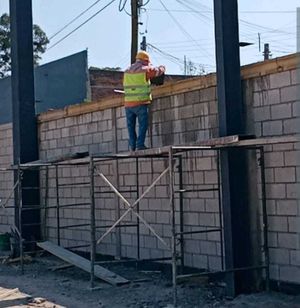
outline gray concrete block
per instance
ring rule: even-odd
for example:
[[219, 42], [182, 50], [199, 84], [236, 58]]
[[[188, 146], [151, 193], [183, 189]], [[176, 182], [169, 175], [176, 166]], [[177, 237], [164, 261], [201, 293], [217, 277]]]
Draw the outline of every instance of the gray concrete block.
[[282, 119], [286, 119], [291, 117], [292, 115], [292, 107], [291, 103], [287, 103], [283, 104], [280, 104], [272, 106], [271, 107], [271, 117], [273, 120]]
[[300, 268], [295, 266], [280, 266], [279, 269], [279, 276], [280, 280], [288, 282], [300, 283]]
[[299, 235], [295, 233], [278, 233], [278, 243], [279, 247], [283, 248], [294, 249], [299, 249]]
[[298, 85], [294, 85], [294, 86], [287, 87], [280, 89], [281, 101], [282, 103], [296, 101], [298, 98], [299, 100], [299, 89]]
[[287, 217], [281, 216], [269, 216], [268, 219], [269, 225], [269, 229], [270, 231], [287, 232], [288, 230], [288, 221]]
[[253, 109], [254, 115], [254, 121], [259, 122], [264, 121], [272, 119], [271, 118], [270, 106], [265, 106], [261, 107], [257, 107]]
[[263, 136], [272, 136], [281, 135], [283, 131], [283, 122], [279, 120], [275, 120], [277, 121], [267, 121], [263, 123]]
[[284, 167], [282, 168], [274, 168], [275, 174], [275, 182], [280, 183], [294, 183], [296, 179], [296, 169], [293, 167]]
[[270, 80], [270, 88], [272, 89], [277, 88], [281, 88], [287, 86], [289, 86], [291, 83], [290, 72], [288, 71], [286, 71], [284, 72], [272, 74], [269, 76]]

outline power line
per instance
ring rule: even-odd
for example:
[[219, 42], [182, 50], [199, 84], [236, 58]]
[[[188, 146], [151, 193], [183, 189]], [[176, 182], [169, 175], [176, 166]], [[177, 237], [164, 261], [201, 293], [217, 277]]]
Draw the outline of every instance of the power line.
[[[252, 10], [254, 11], [239, 11], [239, 13], [246, 14], [292, 14], [290, 13], [294, 14], [297, 12], [293, 11], [258, 11]], [[195, 10], [189, 9], [191, 10], [179, 9], [170, 9], [171, 12], [185, 12], [189, 13], [191, 12], [195, 12]], [[156, 8], [147, 9], [150, 11], [155, 11], [162, 12], [165, 10]], [[207, 11], [201, 11], [202, 14], [203, 13], [214, 13], [210, 10], [205, 10]], [[201, 12], [200, 11], [196, 11], [199, 12]]]
[[56, 46], [57, 45], [68, 37], [80, 28], [87, 23], [92, 19], [95, 17], [101, 12], [109, 6], [114, 2], [117, 0], [111, 0], [109, 3], [99, 10], [89, 18], [78, 26], [73, 30], [66, 35], [61, 39], [55, 43], [56, 44], [50, 46], [48, 49], [49, 50]]
[[51, 36], [50, 36], [49, 40], [50, 40], [59, 34], [70, 25], [78, 19], [93, 7], [101, 1], [103, 0], [98, 0], [95, 2], [86, 9], [80, 13], [80, 14], [75, 17], [68, 23], [55, 33]]
[[162, 1], [163, 0], [159, 0], [161, 4], [167, 12], [171, 18], [178, 27], [185, 35], [186, 36], [192, 41], [199, 47], [199, 51], [203, 53], [203, 50], [206, 54], [205, 56], [212, 58], [212, 55], [208, 53], [208, 52], [203, 49], [202, 48], [193, 38], [182, 26], [177, 20], [171, 13]]

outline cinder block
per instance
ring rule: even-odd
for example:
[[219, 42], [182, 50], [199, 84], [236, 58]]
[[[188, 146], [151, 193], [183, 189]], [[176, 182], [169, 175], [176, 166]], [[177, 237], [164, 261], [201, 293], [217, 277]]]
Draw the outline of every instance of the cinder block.
[[270, 261], [272, 263], [279, 264], [283, 264], [287, 265], [290, 263], [289, 260], [289, 251], [288, 249], [276, 248], [271, 248], [269, 249]]
[[192, 91], [184, 93], [184, 96], [185, 104], [190, 104], [188, 105], [198, 103], [200, 102], [200, 97], [199, 90], [195, 90], [197, 91]]
[[292, 134], [299, 133], [300, 131], [300, 119], [298, 118], [291, 118], [293, 119], [288, 119], [283, 121], [284, 133], [285, 134]]
[[277, 216], [269, 216], [268, 219], [269, 229], [270, 231], [287, 232], [288, 230], [288, 222], [287, 217], [281, 216], [283, 217]]
[[270, 90], [264, 91], [262, 93], [262, 99], [263, 105], [272, 105], [279, 104], [280, 102], [280, 93], [279, 89], [272, 89], [274, 90]]
[[199, 216], [199, 225], [202, 226], [216, 226], [215, 217], [213, 213], [200, 213]]
[[[201, 116], [205, 116], [209, 114], [209, 106], [208, 108], [209, 104], [208, 103], [204, 103], [200, 102], [202, 103], [198, 103], [193, 106], [193, 115], [196, 117]], [[216, 113], [218, 112], [213, 112]], [[212, 106], [211, 108], [213, 108]]]
[[283, 103], [287, 102], [296, 101], [298, 98], [299, 100], [299, 89], [298, 85], [294, 85], [294, 86], [287, 87], [280, 89], [281, 98], [281, 102]]
[[200, 241], [200, 248], [201, 254], [214, 255], [216, 255], [217, 251], [216, 250], [216, 243], [211, 241]]
[[291, 83], [292, 85], [297, 84], [299, 84], [300, 82], [300, 69], [294, 69], [290, 71], [291, 75]]
[[284, 156], [283, 152], [269, 152], [265, 153], [265, 166], [268, 167], [279, 167], [284, 166]]
[[299, 188], [299, 184], [294, 184], [288, 183], [290, 184], [286, 184], [286, 197], [289, 199], [294, 199], [298, 198], [298, 200], [300, 195]]
[[284, 72], [272, 74], [269, 76], [270, 80], [270, 88], [272, 89], [277, 88], [281, 88], [287, 86], [288, 86], [291, 84], [290, 75], [290, 71], [286, 71]]
[[280, 104], [272, 106], [271, 107], [271, 116], [273, 120], [290, 118], [292, 115], [292, 107], [291, 103], [288, 103], [284, 104]]
[[283, 131], [283, 125], [282, 121], [278, 120], [274, 121], [267, 121], [263, 123], [263, 136], [272, 136], [281, 135]]
[[286, 198], [286, 185], [284, 184], [269, 183], [271, 184], [266, 184], [266, 195], [268, 199], [282, 199]]
[[298, 250], [291, 250], [290, 253], [291, 261], [291, 265], [300, 266], [300, 251]]
[[221, 270], [221, 258], [217, 256], [208, 256], [209, 269], [212, 270]]
[[274, 168], [275, 174], [275, 182], [280, 183], [294, 183], [296, 179], [296, 171], [294, 167], [284, 167], [282, 168]]
[[185, 105], [187, 106], [180, 107], [179, 111], [180, 115], [181, 118], [183, 119], [188, 118], [192, 118], [193, 116], [193, 105]]
[[202, 89], [200, 91], [200, 101], [202, 102], [216, 100], [216, 87], [208, 87], [210, 88]]
[[278, 246], [282, 248], [295, 249], [299, 249], [299, 235], [294, 233], [278, 233]]
[[253, 108], [254, 116], [254, 121], [259, 122], [264, 121], [272, 119], [271, 118], [270, 106], [262, 106], [264, 107], [259, 107]]
[[195, 267], [196, 268], [204, 269], [208, 269], [208, 256], [204, 255], [192, 254], [192, 262], [191, 266]]
[[204, 183], [207, 184], [216, 184], [218, 179], [217, 176], [217, 172], [215, 171], [205, 171], [204, 174]]
[[288, 228], [289, 226], [288, 231], [291, 232], [300, 232], [300, 217], [288, 217]]
[[295, 266], [280, 266], [279, 269], [279, 274], [280, 280], [288, 282], [300, 283], [300, 268]]

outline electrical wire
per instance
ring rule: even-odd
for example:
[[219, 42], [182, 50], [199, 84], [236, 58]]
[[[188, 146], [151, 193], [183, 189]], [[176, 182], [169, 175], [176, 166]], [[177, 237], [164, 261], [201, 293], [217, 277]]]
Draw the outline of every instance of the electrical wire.
[[203, 54], [205, 53], [205, 57], [209, 57], [209, 58], [213, 59], [213, 58], [211, 54], [205, 50], [204, 50], [202, 46], [198, 44], [198, 42], [194, 40], [194, 39], [182, 26], [177, 20], [171, 13], [162, 1], [163, 0], [159, 0], [161, 4], [164, 8], [170, 17], [178, 27], [181, 31], [181, 32], [195, 43], [195, 45], [199, 47], [199, 51]]
[[50, 36], [49, 40], [53, 39], [55, 37], [68, 27], [70, 25], [78, 19], [87, 12], [93, 7], [101, 1], [103, 0], [98, 0], [96, 1], [86, 9], [80, 13], [80, 14], [75, 17], [69, 22], [59, 30], [51, 36]]
[[82, 27], [84, 25], [94, 18], [95, 17], [101, 12], [112, 4], [112, 3], [116, 1], [117, 0], [111, 0], [111, 1], [95, 13], [85, 21], [78, 26], [73, 30], [66, 35], [58, 41], [49, 47], [47, 50], [49, 50], [56, 46], [67, 38], [72, 34]]

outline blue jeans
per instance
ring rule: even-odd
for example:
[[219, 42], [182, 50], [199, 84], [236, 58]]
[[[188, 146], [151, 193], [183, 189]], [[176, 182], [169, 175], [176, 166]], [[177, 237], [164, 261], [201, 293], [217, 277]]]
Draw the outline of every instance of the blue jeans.
[[[144, 144], [148, 127], [148, 105], [139, 105], [141, 106], [129, 107], [125, 107], [126, 117], [127, 121], [127, 125], [129, 137], [129, 145], [131, 150], [141, 149], [145, 149], [145, 144]], [[138, 119], [139, 127], [138, 137], [136, 131], [136, 119]]]

